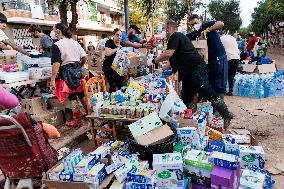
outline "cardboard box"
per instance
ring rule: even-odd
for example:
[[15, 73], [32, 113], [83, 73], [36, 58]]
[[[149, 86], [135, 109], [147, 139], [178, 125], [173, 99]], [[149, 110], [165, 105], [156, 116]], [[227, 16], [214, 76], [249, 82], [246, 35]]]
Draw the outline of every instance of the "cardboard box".
[[192, 41], [192, 42], [198, 53], [199, 53], [206, 63], [208, 63], [208, 51], [207, 40], [196, 40]]
[[192, 119], [187, 119], [179, 118], [178, 120], [179, 126], [180, 128], [185, 127], [193, 127], [198, 128], [198, 122], [196, 120]]
[[251, 133], [249, 130], [245, 129], [228, 129], [228, 133], [230, 134], [241, 135], [249, 135], [251, 140], [250, 139], [251, 143], [248, 145], [257, 146], [261, 144], [259, 142], [254, 135], [252, 134]]
[[162, 126], [157, 128], [143, 135], [135, 137], [135, 140], [141, 145], [145, 146], [152, 145], [160, 143], [168, 138], [174, 134], [170, 127], [166, 125], [164, 125]]
[[265, 154], [262, 146], [253, 146], [245, 145], [241, 145], [239, 146], [240, 156], [240, 162], [241, 168], [244, 168], [250, 165], [255, 165], [263, 169], [264, 168], [265, 160]]
[[243, 67], [243, 72], [254, 73], [262, 74], [267, 73], [272, 73], [276, 71], [276, 67], [275, 63], [270, 63], [272, 64], [255, 65], [249, 64], [244, 64]]
[[262, 174], [258, 172], [256, 172], [249, 170], [245, 169], [244, 171], [243, 169], [242, 175], [240, 179], [240, 185], [239, 189], [245, 189], [249, 188], [254, 189], [263, 189], [265, 185], [265, 178], [266, 178], [265, 174]]
[[214, 151], [210, 153], [209, 157], [209, 161], [216, 166], [218, 166], [233, 170], [236, 170], [238, 167], [238, 156], [230, 154]]
[[28, 70], [29, 74], [29, 78], [32, 79], [46, 79], [51, 78], [52, 72], [52, 67], [45, 67], [41, 68], [37, 67], [38, 68], [29, 68]]
[[44, 122], [50, 124], [54, 126], [58, 126], [64, 124], [63, 113], [63, 111], [61, 110], [52, 110], [54, 111], [49, 111], [41, 112], [40, 114], [36, 114], [31, 117], [36, 121], [39, 121]]
[[8, 65], [17, 63], [16, 62], [16, 57], [17, 51], [13, 50], [3, 50], [4, 53], [2, 54], [0, 54], [0, 67], [4, 66], [2, 65]]
[[104, 56], [103, 51], [89, 51], [88, 54], [88, 60], [87, 62], [88, 66], [88, 70], [90, 71], [103, 72], [103, 66]]
[[27, 99], [23, 99], [21, 100], [21, 104], [23, 111], [31, 114], [35, 114], [39, 115], [44, 113], [47, 109], [47, 105], [46, 104], [42, 99], [41, 97], [34, 97], [36, 98]]

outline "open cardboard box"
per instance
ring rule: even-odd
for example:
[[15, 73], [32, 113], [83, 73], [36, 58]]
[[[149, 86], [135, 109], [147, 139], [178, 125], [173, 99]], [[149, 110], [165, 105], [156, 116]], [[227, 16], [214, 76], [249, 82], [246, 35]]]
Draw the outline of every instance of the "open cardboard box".
[[[49, 177], [49, 173], [59, 165], [62, 161], [59, 161], [58, 163], [49, 170], [47, 172], [47, 178], [43, 179], [42, 178], [42, 183], [50, 189], [92, 189], [89, 185], [88, 183], [82, 182], [72, 182], [58, 181], [50, 180]], [[109, 175], [108, 175], [100, 185], [97, 189], [103, 189], [108, 187], [112, 182], [114, 178], [114, 174], [113, 173]], [[106, 163], [104, 159], [103, 159], [101, 163]]]
[[276, 71], [276, 65], [274, 61], [273, 63], [269, 64], [258, 65], [246, 64], [243, 65], [243, 72], [254, 73], [262, 74], [267, 73], [272, 73]]
[[249, 145], [255, 146], [259, 146], [260, 144], [260, 143], [252, 133], [251, 135], [251, 132], [249, 130], [245, 129], [228, 129], [227, 132], [229, 134], [245, 135], [250, 135], [251, 137], [251, 144]]

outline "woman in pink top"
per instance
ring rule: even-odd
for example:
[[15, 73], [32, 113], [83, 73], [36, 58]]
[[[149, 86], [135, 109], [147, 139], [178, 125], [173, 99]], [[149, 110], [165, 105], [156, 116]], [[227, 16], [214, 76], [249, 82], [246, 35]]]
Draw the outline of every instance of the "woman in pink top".
[[4, 110], [5, 109], [10, 109], [14, 108], [19, 105], [19, 101], [17, 97], [2, 87], [0, 85], [0, 111]]

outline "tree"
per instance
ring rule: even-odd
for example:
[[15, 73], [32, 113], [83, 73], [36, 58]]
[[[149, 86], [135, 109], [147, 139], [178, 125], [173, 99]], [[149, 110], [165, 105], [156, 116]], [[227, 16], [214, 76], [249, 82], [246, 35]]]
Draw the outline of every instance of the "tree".
[[167, 19], [170, 19], [176, 22], [178, 26], [179, 25], [180, 25], [181, 20], [184, 18], [187, 12], [187, 8], [183, 2], [179, 0], [168, 0], [166, 3], [165, 9], [165, 13], [167, 17]]
[[269, 30], [270, 30], [269, 25], [270, 23], [274, 28], [276, 33], [278, 34], [279, 32], [280, 25], [279, 25], [282, 20], [283, 22], [284, 14], [284, 4], [283, 0], [266, 0], [259, 2], [258, 7], [254, 8], [254, 12], [252, 15], [252, 23], [251, 23], [253, 31], [258, 35], [260, 35]]
[[225, 25], [224, 29], [227, 30], [228, 30], [233, 33], [238, 30], [239, 30], [242, 23], [242, 21], [240, 15], [240, 10], [239, 6], [240, 2], [239, 0], [213, 0], [209, 3], [208, 8], [209, 6], [209, 12], [214, 19], [218, 20], [223, 21]]
[[67, 25], [68, 25], [67, 16], [68, 7], [70, 6], [70, 10], [72, 13], [72, 20], [69, 26], [70, 29], [73, 34], [76, 34], [78, 21], [77, 4], [79, 0], [54, 0], [54, 3], [57, 3], [59, 6], [59, 10], [61, 22]]

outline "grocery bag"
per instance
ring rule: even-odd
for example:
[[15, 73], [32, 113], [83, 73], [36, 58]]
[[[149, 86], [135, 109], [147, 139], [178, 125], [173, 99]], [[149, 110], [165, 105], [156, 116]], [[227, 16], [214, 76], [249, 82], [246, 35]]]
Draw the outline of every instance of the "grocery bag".
[[193, 40], [192, 42], [194, 46], [198, 52], [202, 57], [207, 64], [208, 62], [208, 51], [207, 40]]
[[167, 114], [171, 111], [178, 114], [183, 113], [187, 108], [186, 106], [177, 94], [173, 87], [167, 83], [168, 89], [169, 87], [169, 92], [164, 101], [161, 107], [159, 114], [160, 118], [165, 119], [170, 115]]

